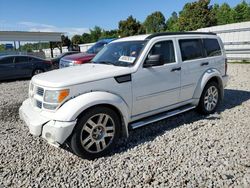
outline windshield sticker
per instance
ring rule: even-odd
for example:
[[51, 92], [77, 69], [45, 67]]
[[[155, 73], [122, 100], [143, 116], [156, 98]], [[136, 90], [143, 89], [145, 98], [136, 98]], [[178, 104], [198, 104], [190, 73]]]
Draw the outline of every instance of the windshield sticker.
[[130, 63], [134, 63], [134, 62], [136, 58], [131, 56], [121, 56], [119, 59], [119, 61]]

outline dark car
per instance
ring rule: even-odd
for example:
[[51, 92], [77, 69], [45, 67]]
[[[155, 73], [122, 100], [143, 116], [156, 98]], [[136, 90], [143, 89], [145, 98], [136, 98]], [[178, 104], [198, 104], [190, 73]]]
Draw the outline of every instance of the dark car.
[[58, 69], [59, 67], [59, 63], [61, 58], [66, 57], [64, 56], [75, 54], [80, 52], [78, 51], [67, 51], [69, 52], [65, 52], [56, 57], [52, 59], [51, 60], [52, 64], [54, 69]]
[[61, 59], [59, 64], [59, 68], [64, 68], [66, 67], [78, 65], [90, 62], [101, 49], [106, 45], [116, 39], [113, 38], [111, 39], [102, 39], [97, 42], [90, 48], [85, 52], [84, 53], [80, 53], [67, 56]]
[[21, 78], [27, 78], [40, 73], [51, 70], [52, 66], [52, 65], [51, 61], [45, 60], [37, 57], [25, 55], [9, 55], [5, 56], [0, 56], [0, 80], [14, 79]]

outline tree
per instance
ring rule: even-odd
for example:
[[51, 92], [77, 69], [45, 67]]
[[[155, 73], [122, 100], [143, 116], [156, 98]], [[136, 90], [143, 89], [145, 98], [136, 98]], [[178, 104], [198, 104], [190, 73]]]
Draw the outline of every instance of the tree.
[[194, 2], [185, 4], [185, 5], [183, 9], [180, 13], [179, 15], [178, 25], [180, 30], [183, 31], [190, 31], [200, 29], [198, 28], [213, 26], [216, 22], [215, 18], [211, 12], [212, 7], [210, 5], [209, 7], [210, 1], [211, 0], [201, 0]]
[[103, 29], [98, 26], [96, 26], [92, 29], [90, 29], [90, 33], [92, 41], [93, 42], [94, 42], [98, 41], [101, 37], [103, 30]]
[[137, 21], [132, 15], [130, 16], [125, 20], [121, 20], [119, 23], [119, 33], [121, 37], [130, 36], [136, 35], [137, 34], [141, 34], [145, 33], [145, 31], [143, 27], [140, 23], [141, 22]]
[[160, 32], [164, 31], [166, 26], [165, 22], [165, 18], [163, 14], [159, 11], [157, 11], [148, 16], [147, 17], [143, 25], [146, 30], [146, 33], [153, 33]]
[[88, 33], [83, 33], [81, 37], [82, 42], [83, 44], [87, 43], [91, 43], [92, 42], [92, 38], [90, 34]]
[[67, 37], [69, 36], [62, 35], [61, 38], [62, 42], [62, 46], [67, 46], [68, 48], [71, 44], [71, 42], [69, 38]]
[[247, 1], [242, 1], [242, 3], [238, 4], [234, 9], [234, 13], [233, 13], [234, 15], [233, 16], [234, 22], [238, 22], [249, 21], [250, 19], [250, 5], [245, 2]]
[[170, 18], [167, 20], [166, 25], [166, 30], [169, 31], [174, 32], [179, 31], [178, 24], [178, 16], [176, 12], [173, 12]]
[[82, 35], [74, 35], [72, 38], [72, 43], [76, 45], [81, 44], [82, 43], [81, 36]]
[[118, 38], [119, 37], [119, 33], [118, 30], [111, 30], [107, 31], [103, 30], [101, 38]]
[[226, 24], [233, 23], [233, 12], [231, 8], [227, 3], [224, 3], [220, 6], [217, 4], [214, 5], [212, 11], [213, 15], [214, 14], [216, 21], [216, 25], [222, 25]]

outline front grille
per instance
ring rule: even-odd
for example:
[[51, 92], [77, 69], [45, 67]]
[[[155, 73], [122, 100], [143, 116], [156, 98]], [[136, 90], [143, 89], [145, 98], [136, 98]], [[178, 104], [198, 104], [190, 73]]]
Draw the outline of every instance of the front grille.
[[37, 87], [37, 93], [36, 91], [37, 95], [42, 96], [43, 96], [44, 92], [44, 89], [40, 87]]
[[42, 106], [42, 102], [37, 100], [36, 101], [36, 107], [40, 108], [41, 110]]

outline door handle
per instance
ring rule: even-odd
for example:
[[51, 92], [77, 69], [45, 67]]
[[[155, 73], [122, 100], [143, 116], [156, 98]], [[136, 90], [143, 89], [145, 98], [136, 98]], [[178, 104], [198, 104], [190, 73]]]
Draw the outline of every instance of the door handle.
[[201, 66], [205, 66], [209, 65], [209, 62], [205, 62], [201, 63]]
[[179, 68], [174, 68], [170, 71], [173, 72], [180, 71], [181, 69], [181, 67], [177, 67]]

